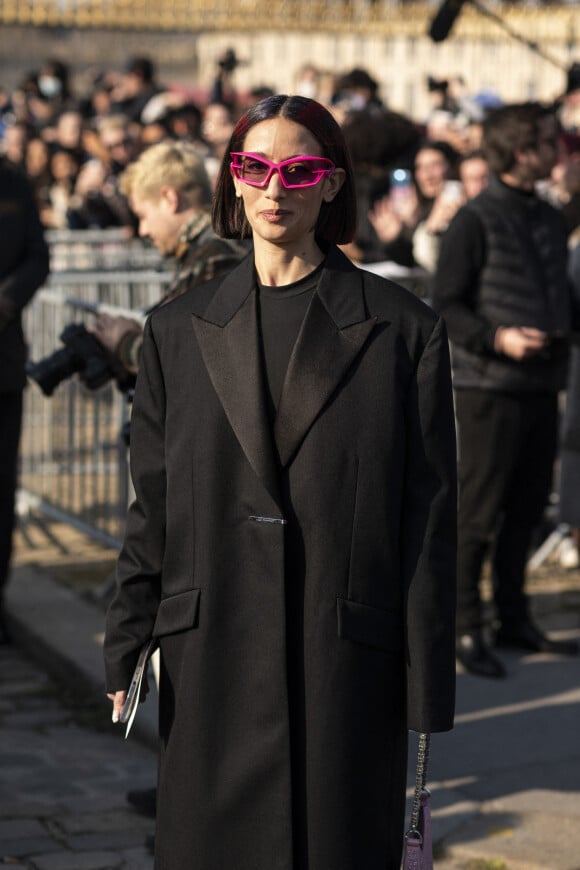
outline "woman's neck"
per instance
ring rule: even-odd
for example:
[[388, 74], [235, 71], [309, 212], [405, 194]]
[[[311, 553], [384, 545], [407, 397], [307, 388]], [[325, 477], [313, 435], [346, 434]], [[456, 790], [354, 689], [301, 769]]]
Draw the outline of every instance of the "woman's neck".
[[307, 239], [302, 250], [294, 248], [290, 250], [280, 245], [267, 245], [259, 240], [254, 245], [254, 257], [256, 272], [261, 283], [267, 286], [285, 286], [297, 282], [316, 269], [324, 258], [324, 254], [313, 240]]

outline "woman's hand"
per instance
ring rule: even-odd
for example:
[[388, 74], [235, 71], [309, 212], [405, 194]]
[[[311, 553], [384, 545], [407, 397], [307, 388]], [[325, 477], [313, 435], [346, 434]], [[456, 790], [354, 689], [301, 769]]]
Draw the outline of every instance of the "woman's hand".
[[113, 701], [113, 707], [112, 720], [115, 724], [120, 721], [120, 715], [126, 700], [127, 692], [124, 690], [106, 695], [107, 697]]
[[388, 197], [384, 197], [376, 201], [372, 210], [368, 212], [368, 218], [376, 233], [378, 238], [385, 243], [389, 243], [398, 237], [403, 228], [403, 222], [401, 218], [394, 209], [391, 204]]
[[436, 198], [426, 223], [427, 228], [430, 233], [435, 234], [444, 232], [460, 207], [466, 202], [464, 194], [454, 187], [449, 190], [445, 188], [440, 195]]

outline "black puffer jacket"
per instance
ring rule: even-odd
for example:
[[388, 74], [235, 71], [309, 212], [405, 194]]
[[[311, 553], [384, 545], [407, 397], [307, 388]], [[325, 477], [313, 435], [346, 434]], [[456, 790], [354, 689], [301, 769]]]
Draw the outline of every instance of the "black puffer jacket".
[[[453, 347], [454, 384], [456, 388], [475, 388], [510, 391], [557, 391], [565, 387], [568, 355], [568, 342], [572, 326], [572, 295], [567, 273], [567, 250], [565, 225], [561, 214], [548, 203], [534, 195], [510, 188], [493, 178], [487, 189], [459, 211], [442, 241], [440, 258], [434, 285], [434, 305], [445, 317]], [[492, 345], [498, 326], [535, 327], [551, 335], [550, 345], [543, 354], [520, 361], [496, 354]]]

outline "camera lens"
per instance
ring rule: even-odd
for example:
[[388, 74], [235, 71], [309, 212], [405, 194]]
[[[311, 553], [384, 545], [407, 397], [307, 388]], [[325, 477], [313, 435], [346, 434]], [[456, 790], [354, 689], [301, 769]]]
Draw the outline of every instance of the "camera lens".
[[26, 368], [27, 375], [37, 383], [46, 396], [50, 396], [58, 385], [64, 380], [79, 372], [85, 385], [92, 390], [96, 389], [105, 384], [113, 375], [108, 354], [93, 335], [81, 324], [69, 324], [63, 331], [60, 337], [64, 347], [37, 363], [29, 363]]
[[68, 350], [66, 346], [36, 363], [31, 362], [26, 365], [26, 374], [38, 384], [44, 395], [50, 396], [61, 382], [71, 376], [82, 367], [82, 361]]

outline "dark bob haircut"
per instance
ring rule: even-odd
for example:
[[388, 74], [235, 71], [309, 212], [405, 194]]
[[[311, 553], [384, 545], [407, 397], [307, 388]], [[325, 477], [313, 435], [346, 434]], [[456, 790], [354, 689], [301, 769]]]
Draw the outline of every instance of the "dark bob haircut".
[[344, 169], [346, 173], [345, 181], [335, 198], [330, 203], [322, 202], [315, 232], [318, 241], [329, 244], [346, 244], [354, 238], [357, 223], [354, 175], [347, 146], [340, 127], [330, 113], [316, 101], [299, 96], [275, 95], [262, 100], [250, 108], [237, 123], [225, 152], [218, 176], [212, 211], [212, 221], [215, 232], [223, 238], [241, 239], [251, 237], [251, 230], [245, 215], [242, 199], [236, 196], [230, 168], [230, 152], [243, 151], [245, 139], [251, 128], [264, 121], [278, 117], [292, 121], [305, 127], [319, 142], [323, 156], [333, 161], [336, 167]]

